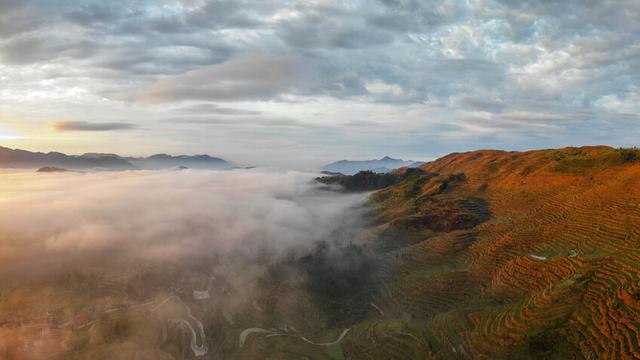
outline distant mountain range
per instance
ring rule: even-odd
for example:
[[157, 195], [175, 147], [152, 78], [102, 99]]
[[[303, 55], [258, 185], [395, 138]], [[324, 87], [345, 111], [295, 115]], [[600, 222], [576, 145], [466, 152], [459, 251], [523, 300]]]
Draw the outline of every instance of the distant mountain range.
[[115, 154], [95, 153], [89, 153], [77, 156], [56, 152], [43, 153], [0, 147], [0, 168], [32, 168], [51, 167], [67, 169], [94, 169], [117, 170], [150, 169], [186, 168], [205, 169], [219, 169], [232, 168], [231, 164], [222, 159], [205, 155], [185, 156], [187, 155], [174, 156], [163, 154], [159, 154], [148, 157], [123, 157]]
[[125, 159], [138, 168], [147, 169], [177, 168], [182, 169], [186, 168], [199, 169], [215, 169], [230, 168], [233, 166], [230, 163], [220, 158], [214, 157], [207, 155], [197, 155], [191, 156], [183, 155], [175, 156], [164, 154], [158, 154], [143, 158], [133, 158], [129, 157]]
[[343, 160], [328, 164], [322, 167], [320, 170], [333, 173], [340, 173], [346, 175], [352, 175], [357, 173], [360, 171], [369, 170], [378, 173], [387, 173], [397, 168], [404, 167], [417, 167], [425, 163], [424, 162], [409, 160], [396, 159], [386, 156], [380, 159], [365, 160], [361, 161]]

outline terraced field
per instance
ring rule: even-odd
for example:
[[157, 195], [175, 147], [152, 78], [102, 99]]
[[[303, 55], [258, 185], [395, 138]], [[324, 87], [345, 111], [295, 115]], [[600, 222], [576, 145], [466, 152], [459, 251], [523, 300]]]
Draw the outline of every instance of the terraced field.
[[[390, 283], [381, 294], [389, 314], [406, 317], [405, 323], [418, 322], [424, 339], [429, 340], [431, 358], [640, 358], [640, 278], [640, 165], [623, 157], [621, 151], [605, 147], [589, 147], [519, 153], [484, 151], [450, 155], [421, 167], [428, 172], [439, 174], [425, 183], [419, 195], [409, 196], [401, 184], [375, 194], [372, 199], [380, 204], [380, 222], [402, 223], [402, 219], [431, 210], [407, 205], [425, 203], [424, 197], [467, 204], [472, 199], [483, 198], [488, 204], [491, 219], [465, 229], [463, 225], [453, 231], [433, 234], [417, 244], [404, 248], [394, 265]], [[434, 182], [443, 182], [454, 174], [464, 174], [464, 180], [447, 186], [446, 191], [434, 191]], [[467, 205], [466, 210], [472, 214], [482, 213], [483, 209]]]
[[425, 172], [374, 194], [371, 199], [377, 207], [373, 215], [377, 234], [366, 247], [374, 259], [375, 282], [369, 304], [359, 301], [360, 311], [368, 310], [364, 320], [350, 324], [350, 331], [340, 344], [340, 358], [357, 359], [535, 359], [621, 359], [640, 358], [640, 165], [626, 150], [616, 150], [606, 146], [523, 152], [481, 151], [450, 155], [421, 167]]

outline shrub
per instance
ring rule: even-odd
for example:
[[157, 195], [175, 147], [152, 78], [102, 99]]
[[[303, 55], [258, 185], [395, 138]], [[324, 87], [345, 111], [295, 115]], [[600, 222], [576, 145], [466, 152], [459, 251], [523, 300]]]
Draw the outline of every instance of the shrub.
[[621, 158], [624, 164], [625, 163], [629, 163], [636, 162], [639, 158], [640, 160], [640, 149], [636, 147], [633, 147], [629, 148], [618, 148], [617, 151]]

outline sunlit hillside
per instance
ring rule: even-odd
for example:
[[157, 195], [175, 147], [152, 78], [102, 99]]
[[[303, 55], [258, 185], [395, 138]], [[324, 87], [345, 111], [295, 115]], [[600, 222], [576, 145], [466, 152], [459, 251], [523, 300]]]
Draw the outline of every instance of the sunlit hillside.
[[[640, 322], [640, 205], [640, 166], [637, 149], [617, 150], [606, 146], [534, 151], [522, 153], [485, 150], [450, 155], [421, 167], [434, 175], [424, 175], [373, 195], [380, 208], [378, 219], [391, 229], [423, 234], [413, 245], [400, 248], [388, 254], [388, 282], [381, 294], [378, 304], [387, 315], [366, 330], [388, 341], [384, 352], [368, 349], [364, 339], [354, 341], [353, 347], [375, 358], [410, 357], [422, 352], [434, 358], [640, 358], [639, 326]], [[394, 332], [387, 329], [395, 320], [411, 329]], [[450, 224], [454, 217], [462, 220], [440, 232], [432, 232], [441, 224]], [[491, 218], [474, 226], [488, 209]], [[488, 208], [477, 206], [486, 203]]]
[[[640, 251], [640, 167], [637, 150], [602, 147], [586, 147], [535, 151], [523, 153], [485, 150], [447, 156], [421, 167], [428, 173], [414, 176], [399, 184], [374, 194], [371, 199], [377, 206], [375, 217], [379, 237], [367, 247], [375, 256], [376, 294], [358, 304], [369, 311], [365, 318], [351, 324], [350, 331], [341, 343], [342, 356], [352, 359], [547, 358], [640, 358], [638, 337], [640, 318]], [[283, 349], [281, 354], [292, 352], [302, 344], [264, 338], [258, 340]], [[344, 305], [358, 302], [353, 299]]]

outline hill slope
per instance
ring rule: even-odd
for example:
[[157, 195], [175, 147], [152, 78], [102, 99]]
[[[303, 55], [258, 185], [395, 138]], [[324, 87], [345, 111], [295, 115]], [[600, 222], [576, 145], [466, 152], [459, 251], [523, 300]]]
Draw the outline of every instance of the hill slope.
[[[402, 255], [394, 261], [389, 283], [381, 296], [387, 312], [417, 323], [428, 352], [435, 358], [535, 358], [548, 356], [552, 358], [639, 358], [640, 352], [640, 164], [636, 163], [638, 152], [601, 147], [586, 147], [525, 152], [481, 151], [450, 155], [422, 166], [425, 171], [438, 174], [425, 180], [414, 179], [379, 192], [372, 197], [379, 205], [378, 221], [385, 227], [425, 233], [425, 239], [400, 250]], [[481, 217], [490, 211], [489, 222]]]
[[349, 329], [348, 334], [331, 350], [281, 338], [254, 338], [245, 354], [275, 353], [284, 358], [296, 358], [303, 354], [312, 358], [359, 359], [553, 359], [640, 358], [640, 164], [637, 150], [617, 150], [605, 146], [522, 152], [485, 150], [447, 156], [421, 166], [422, 171], [372, 195], [377, 236], [369, 240], [364, 251], [373, 262], [369, 267], [376, 282], [368, 290], [332, 300], [329, 315], [347, 318], [352, 314], [360, 314], [353, 321], [340, 323], [338, 329]]

